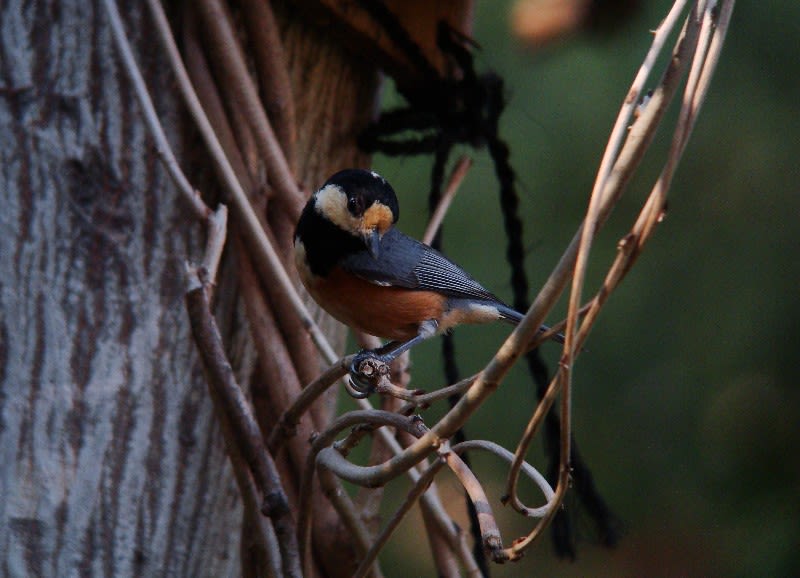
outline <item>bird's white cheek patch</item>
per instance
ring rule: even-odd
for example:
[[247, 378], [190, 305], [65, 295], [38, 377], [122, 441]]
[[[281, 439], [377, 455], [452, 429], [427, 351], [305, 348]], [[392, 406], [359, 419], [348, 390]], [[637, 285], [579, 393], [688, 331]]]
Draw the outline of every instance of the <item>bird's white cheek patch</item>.
[[315, 210], [321, 215], [325, 217], [340, 228], [353, 234], [361, 228], [360, 220], [353, 216], [347, 208], [347, 197], [340, 187], [333, 185], [327, 185], [316, 193]]

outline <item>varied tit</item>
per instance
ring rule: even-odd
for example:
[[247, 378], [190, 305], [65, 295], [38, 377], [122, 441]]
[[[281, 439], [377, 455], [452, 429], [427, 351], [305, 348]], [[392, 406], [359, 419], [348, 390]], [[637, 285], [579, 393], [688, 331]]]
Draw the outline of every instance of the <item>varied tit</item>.
[[376, 357], [387, 363], [417, 343], [463, 323], [486, 323], [500, 319], [517, 325], [524, 316], [506, 305], [459, 267], [435, 250], [405, 235], [393, 227], [399, 216], [398, 200], [392, 186], [376, 172], [349, 168], [335, 174], [310, 198], [299, 219], [294, 240], [296, 264], [302, 281], [313, 298], [331, 315], [348, 326], [392, 341], [374, 352], [362, 352], [350, 368], [353, 373], [365, 356]]

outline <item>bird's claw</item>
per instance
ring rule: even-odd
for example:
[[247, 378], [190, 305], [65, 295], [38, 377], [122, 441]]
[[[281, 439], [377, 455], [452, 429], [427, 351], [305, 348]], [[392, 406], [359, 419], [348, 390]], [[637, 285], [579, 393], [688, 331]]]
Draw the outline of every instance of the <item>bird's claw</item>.
[[389, 374], [389, 364], [391, 360], [384, 356], [368, 350], [363, 350], [355, 356], [349, 368], [349, 386], [347, 389], [349, 394], [356, 399], [362, 399], [368, 397], [375, 389], [382, 377]]

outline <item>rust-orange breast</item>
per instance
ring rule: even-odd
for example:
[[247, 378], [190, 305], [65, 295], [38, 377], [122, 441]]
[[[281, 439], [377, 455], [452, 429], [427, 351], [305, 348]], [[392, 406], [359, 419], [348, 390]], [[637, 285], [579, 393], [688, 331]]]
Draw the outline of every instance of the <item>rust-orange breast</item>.
[[434, 292], [376, 285], [354, 276], [337, 267], [326, 277], [314, 279], [309, 285], [309, 290], [320, 305], [336, 318], [345, 324], [373, 335], [394, 340], [407, 340], [415, 337], [422, 322], [431, 319], [439, 320], [443, 314], [445, 303], [445, 297]]

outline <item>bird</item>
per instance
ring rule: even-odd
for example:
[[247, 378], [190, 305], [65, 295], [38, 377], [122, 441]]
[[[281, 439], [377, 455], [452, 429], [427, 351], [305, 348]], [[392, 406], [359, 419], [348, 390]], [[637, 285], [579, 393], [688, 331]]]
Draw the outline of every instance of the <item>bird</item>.
[[[351, 375], [356, 374], [360, 363], [369, 356], [388, 363], [418, 343], [462, 324], [482, 324], [500, 320], [517, 325], [524, 315], [510, 307], [485, 288], [464, 270], [439, 252], [399, 231], [395, 226], [399, 218], [399, 204], [396, 193], [388, 181], [375, 172], [361, 169], [345, 169], [334, 174], [310, 197], [299, 218], [294, 237], [295, 262], [300, 279], [313, 299], [334, 318], [354, 329], [389, 340], [387, 344], [375, 350], [362, 350], [350, 366]], [[544, 324], [539, 331], [550, 330]]]

